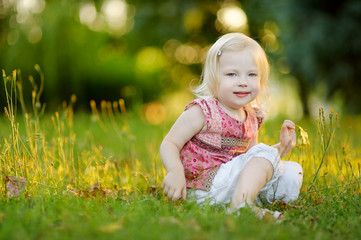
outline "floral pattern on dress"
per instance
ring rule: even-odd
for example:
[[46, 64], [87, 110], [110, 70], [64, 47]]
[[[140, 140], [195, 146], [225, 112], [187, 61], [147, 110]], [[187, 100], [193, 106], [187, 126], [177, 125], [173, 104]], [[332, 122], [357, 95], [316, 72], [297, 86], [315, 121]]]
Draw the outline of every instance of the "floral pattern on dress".
[[185, 110], [194, 105], [198, 105], [202, 110], [206, 119], [206, 128], [196, 135], [184, 145], [180, 152], [180, 156], [183, 164], [188, 188], [200, 189], [208, 191], [210, 190], [211, 183], [220, 165], [227, 162], [246, 151], [253, 138], [257, 136], [259, 128], [263, 121], [263, 117], [258, 109], [253, 109], [253, 113], [245, 109], [246, 117], [245, 121], [238, 121], [224, 112], [215, 98], [198, 98], [186, 106]]

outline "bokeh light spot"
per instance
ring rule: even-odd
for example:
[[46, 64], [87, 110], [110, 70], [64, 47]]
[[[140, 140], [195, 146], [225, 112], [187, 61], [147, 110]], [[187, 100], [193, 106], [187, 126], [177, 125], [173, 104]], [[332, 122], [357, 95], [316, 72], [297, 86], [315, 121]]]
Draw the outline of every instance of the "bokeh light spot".
[[202, 50], [200, 46], [192, 44], [183, 44], [179, 46], [178, 46], [176, 50], [174, 55], [178, 62], [185, 64], [192, 64], [199, 63], [200, 61], [200, 57], [199, 57], [201, 50]]
[[218, 20], [226, 30], [231, 31], [235, 31], [244, 29], [247, 25], [247, 17], [245, 13], [240, 7], [230, 5], [232, 6], [226, 6], [220, 9], [217, 14], [217, 18]]
[[79, 12], [79, 19], [81, 23], [87, 25], [91, 30], [96, 31], [106, 31], [114, 36], [120, 36], [131, 30], [134, 24], [134, 8], [123, 0], [105, 0], [102, 5], [99, 13], [94, 4], [90, 2], [80, 5]]
[[176, 50], [178, 46], [182, 45], [181, 44], [178, 40], [172, 39], [168, 40], [163, 46], [163, 50], [165, 54], [169, 57], [173, 57]]
[[86, 3], [80, 7], [79, 14], [80, 21], [82, 24], [89, 25], [94, 24], [92, 23], [96, 20], [97, 14], [97, 12], [95, 7], [93, 3]]
[[165, 58], [163, 53], [162, 50], [154, 47], [145, 47], [138, 52], [136, 63], [138, 70], [145, 72], [151, 72], [156, 71], [160, 69], [165, 66]]
[[166, 110], [164, 106], [160, 103], [156, 102], [150, 102], [152, 103], [145, 104], [143, 108], [144, 110], [144, 114], [146, 121], [150, 123], [150, 124], [157, 125], [161, 124], [165, 119], [166, 117]]
[[291, 71], [291, 69], [285, 58], [280, 58], [277, 62], [277, 68], [280, 73], [285, 74], [289, 74]]
[[192, 8], [186, 12], [184, 16], [183, 23], [185, 28], [188, 32], [192, 32], [200, 30], [203, 25], [204, 19], [204, 15], [201, 9], [196, 8]]
[[29, 32], [28, 33], [28, 41], [33, 44], [38, 43], [42, 38], [42, 29], [40, 27], [36, 26], [32, 28], [31, 28]]
[[10, 46], [15, 45], [19, 38], [19, 32], [15, 30], [11, 30], [13, 31], [10, 31], [7, 37], [7, 41]]
[[44, 10], [45, 6], [45, 1], [43, 0], [18, 0], [17, 7], [17, 11], [20, 13], [27, 12], [35, 14], [39, 14], [40, 13]]
[[264, 36], [263, 34], [262, 41], [265, 46], [266, 46], [266, 50], [273, 52], [277, 51], [279, 48], [279, 44], [275, 35], [272, 31], [265, 29], [264, 32]]
[[108, 0], [106, 1], [105, 1], [102, 7], [102, 11], [108, 23], [110, 30], [116, 32], [123, 31], [126, 25], [127, 17], [127, 5], [124, 1], [120, 0]]

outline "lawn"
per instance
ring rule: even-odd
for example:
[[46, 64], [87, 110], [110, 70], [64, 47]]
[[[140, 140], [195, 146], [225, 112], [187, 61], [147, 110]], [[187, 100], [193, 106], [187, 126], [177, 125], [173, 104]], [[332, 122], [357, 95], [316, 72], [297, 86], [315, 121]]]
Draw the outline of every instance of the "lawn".
[[[290, 204], [276, 203], [266, 207], [282, 211], [287, 219], [279, 224], [270, 220], [261, 221], [245, 209], [239, 216], [227, 215], [223, 206], [198, 206], [192, 202], [170, 202], [163, 196], [160, 186], [165, 173], [158, 152], [159, 145], [174, 120], [170, 118], [158, 125], [150, 125], [139, 110], [127, 112], [123, 101], [91, 103], [92, 113], [74, 112], [75, 96], [53, 113], [42, 113], [43, 104], [38, 101], [38, 92], [34, 92], [32, 106], [26, 106], [21, 102], [15, 103], [15, 93], [8, 83], [9, 105], [0, 120], [0, 168], [1, 174], [0, 235], [1, 239], [266, 239], [361, 239], [361, 211], [360, 150], [361, 116], [340, 116], [331, 109], [320, 109], [318, 118], [297, 122], [299, 142], [293, 152], [284, 159], [298, 162], [304, 167], [304, 181], [299, 200]], [[273, 119], [265, 122], [260, 131], [260, 141], [270, 144], [277, 142], [282, 119]], [[19, 179], [6, 177], [23, 177], [24, 189], [19, 183]], [[16, 99], [22, 99], [20, 90]], [[11, 193], [8, 188], [18, 190]], [[9, 186], [6, 190], [5, 180]], [[16, 114], [15, 105], [19, 108]]]

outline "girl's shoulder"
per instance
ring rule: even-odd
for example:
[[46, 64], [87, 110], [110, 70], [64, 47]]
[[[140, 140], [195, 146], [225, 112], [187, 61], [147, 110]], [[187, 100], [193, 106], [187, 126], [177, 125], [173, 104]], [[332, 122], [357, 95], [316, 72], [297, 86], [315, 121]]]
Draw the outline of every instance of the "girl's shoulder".
[[191, 101], [188, 105], [190, 104], [201, 103], [216, 104], [217, 101], [215, 97], [199, 97]]
[[[213, 123], [214, 124], [218, 125], [217, 121], [220, 121], [220, 116], [218, 107], [218, 103], [216, 99], [211, 97], [203, 97], [195, 99], [191, 102], [185, 107], [185, 111], [192, 107], [197, 106], [201, 109], [202, 112], [205, 117], [206, 123], [206, 129], [212, 128]], [[213, 126], [213, 128], [218, 128], [217, 126]]]
[[188, 104], [185, 108], [185, 110], [186, 110], [195, 105], [197, 105], [202, 109], [205, 114], [212, 112], [212, 110], [216, 108], [218, 103], [216, 99], [212, 97], [203, 97], [195, 99]]
[[263, 122], [265, 116], [263, 111], [258, 107], [251, 107], [247, 109], [247, 111], [253, 118], [257, 119], [258, 129], [259, 129]]

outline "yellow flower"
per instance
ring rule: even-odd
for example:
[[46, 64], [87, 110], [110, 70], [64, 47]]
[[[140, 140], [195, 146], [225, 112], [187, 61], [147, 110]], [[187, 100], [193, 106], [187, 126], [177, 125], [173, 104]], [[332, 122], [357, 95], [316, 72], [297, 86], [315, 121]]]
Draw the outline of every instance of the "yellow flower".
[[298, 141], [297, 141], [300, 146], [309, 146], [310, 144], [308, 136], [308, 134], [301, 126], [297, 125], [296, 124], [297, 129], [298, 127], [299, 133]]

